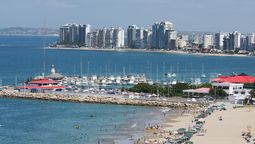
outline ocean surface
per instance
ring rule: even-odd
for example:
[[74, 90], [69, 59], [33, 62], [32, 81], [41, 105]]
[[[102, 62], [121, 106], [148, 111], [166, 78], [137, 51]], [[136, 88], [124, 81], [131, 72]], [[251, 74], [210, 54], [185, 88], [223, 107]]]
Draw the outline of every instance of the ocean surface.
[[[227, 57], [207, 56], [168, 54], [137, 52], [111, 52], [89, 51], [65, 50], [45, 50], [42, 48], [57, 41], [58, 37], [34, 37], [24, 36], [16, 37], [0, 36], [0, 84], [6, 85], [10, 85], [14, 84], [16, 80], [20, 83], [31, 77], [40, 75], [44, 72], [49, 73], [51, 65], [55, 65], [58, 71], [65, 75], [111, 75], [144, 74], [148, 77], [155, 80], [158, 79], [163, 80], [167, 78], [163, 75], [167, 72], [176, 73], [179, 80], [188, 81], [192, 78], [199, 78], [203, 72], [208, 76], [203, 81], [207, 81], [218, 73], [228, 75], [233, 73], [245, 73], [255, 75], [255, 57]], [[132, 143], [129, 139], [133, 137], [141, 136], [145, 125], [162, 121], [163, 117], [161, 109], [144, 107], [111, 105], [85, 104], [55, 102], [28, 100], [0, 98], [0, 143], [3, 144], [50, 144], [54, 143], [69, 144], [85, 144], [93, 144], [98, 143], [102, 144], [113, 143], [113, 141], [119, 141], [119, 143]], [[170, 114], [175, 112], [171, 109]], [[204, 71], [201, 69], [204, 64]], [[79, 129], [75, 128], [79, 125]]]
[[255, 75], [255, 70], [253, 67], [255, 64], [255, 57], [232, 57], [206, 56], [190, 55], [170, 54], [135, 52], [113, 52], [91, 51], [63, 50], [45, 50], [42, 48], [50, 44], [58, 41], [58, 37], [12, 37], [0, 36], [0, 78], [3, 84], [15, 84], [15, 79], [19, 82], [21, 82], [32, 76], [42, 75], [42, 72], [49, 73], [51, 65], [55, 65], [58, 71], [59, 72], [66, 75], [114, 75], [140, 74], [144, 74], [149, 78], [155, 80], [157, 79], [162, 80], [167, 79], [164, 74], [168, 72], [176, 73], [177, 77], [176, 80], [186, 81], [190, 81], [191, 79], [200, 78], [202, 73], [205, 73], [207, 77], [203, 81], [207, 81], [218, 74], [229, 75], [235, 73], [245, 73]]
[[142, 136], [144, 128], [150, 124], [156, 124], [163, 119], [163, 114], [159, 108], [155, 108], [132, 106], [111, 105], [89, 104], [55, 102], [53, 102], [34, 100], [10, 99], [4, 98], [0, 98], [0, 143], [3, 144], [99, 144], [111, 144], [115, 143], [124, 144], [128, 144], [133, 143], [130, 137], [137, 138]]

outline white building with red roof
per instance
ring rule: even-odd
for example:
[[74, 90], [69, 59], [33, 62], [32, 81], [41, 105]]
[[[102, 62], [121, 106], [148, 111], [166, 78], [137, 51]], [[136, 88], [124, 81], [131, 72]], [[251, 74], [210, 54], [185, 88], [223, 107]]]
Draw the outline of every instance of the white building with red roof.
[[47, 92], [58, 91], [62, 91], [65, 87], [61, 85], [59, 85], [59, 83], [57, 81], [46, 78], [40, 78], [38, 79], [34, 79], [26, 84], [27, 85], [17, 87], [17, 88], [19, 91], [34, 92]]

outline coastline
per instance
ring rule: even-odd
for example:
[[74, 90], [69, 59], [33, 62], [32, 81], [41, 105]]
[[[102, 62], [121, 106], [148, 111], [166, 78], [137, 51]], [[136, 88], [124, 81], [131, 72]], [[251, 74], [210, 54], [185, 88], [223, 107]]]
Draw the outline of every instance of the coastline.
[[[196, 144], [215, 144], [213, 143], [222, 144], [230, 143], [233, 144], [238, 144], [247, 142], [247, 136], [241, 136], [245, 133], [250, 132], [252, 137], [248, 140], [255, 142], [255, 125], [254, 121], [255, 117], [255, 106], [249, 106], [238, 108], [234, 108], [234, 104], [226, 103], [226, 110], [217, 110], [210, 115], [205, 118], [205, 122], [203, 128], [204, 126], [205, 131], [204, 135], [200, 135], [195, 134], [191, 137], [190, 141]], [[142, 144], [146, 143], [151, 144], [158, 143], [156, 144], [161, 144], [165, 143], [166, 139], [168, 136], [168, 132], [173, 132], [181, 128], [185, 128], [187, 129], [194, 124], [194, 120], [195, 114], [198, 114], [201, 109], [194, 109], [184, 112], [186, 113], [181, 113], [171, 117], [171, 116], [165, 118], [165, 119], [161, 124], [162, 128], [158, 130], [146, 131], [145, 129], [145, 136], [136, 142], [138, 144]], [[219, 117], [222, 117], [223, 120], [219, 120]]]
[[80, 103], [85, 103], [106, 104], [127, 105], [142, 106], [159, 107], [180, 108], [187, 108], [202, 107], [206, 104], [196, 103], [181, 102], [175, 101], [153, 100], [135, 99], [130, 99], [113, 97], [95, 96], [82, 96], [74, 94], [58, 94], [38, 93], [31, 93], [19, 92], [11, 90], [3, 90], [1, 91], [0, 92], [0, 97], [13, 98], [29, 99], [33, 99], [51, 101], [73, 102]]
[[70, 50], [87, 51], [94, 51], [111, 52], [136, 52], [153, 53], [170, 54], [188, 55], [201, 56], [211, 56], [228, 57], [253, 57], [248, 55], [242, 54], [226, 54], [218, 53], [220, 54], [210, 53], [190, 53], [185, 51], [177, 50], [168, 50], [170, 51], [164, 50], [157, 50], [145, 49], [141, 49], [123, 48], [102, 48], [104, 49], [98, 48], [93, 48], [81, 47], [77, 48], [65, 47], [48, 47], [45, 49], [60, 50]]

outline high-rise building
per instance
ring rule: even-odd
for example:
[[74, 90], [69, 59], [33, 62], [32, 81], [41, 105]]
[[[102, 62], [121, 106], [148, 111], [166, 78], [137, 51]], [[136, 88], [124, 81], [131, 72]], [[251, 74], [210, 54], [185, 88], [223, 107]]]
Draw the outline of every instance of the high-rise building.
[[86, 24], [87, 25], [68, 24], [65, 25], [60, 27], [60, 43], [65, 44], [76, 44], [86, 46], [87, 38], [87, 33], [91, 32], [90, 31], [90, 25]]
[[78, 25], [76, 24], [71, 24], [69, 28], [69, 35], [70, 43], [73, 44], [78, 44], [79, 40], [79, 36]]
[[152, 31], [149, 29], [144, 29], [143, 32], [143, 40], [144, 48], [151, 48], [152, 36]]
[[241, 35], [240, 42], [240, 50], [247, 50], [248, 48], [248, 44], [247, 40], [248, 40], [246, 36], [245, 35]]
[[248, 34], [247, 39], [246, 37], [247, 41], [247, 51], [251, 51], [255, 49], [255, 33], [250, 33], [252, 34]]
[[96, 48], [98, 47], [98, 39], [99, 31], [97, 30], [93, 32], [92, 42], [91, 47]]
[[135, 48], [143, 48], [144, 47], [143, 40], [143, 29], [141, 28], [137, 28], [136, 31], [136, 37], [135, 44]]
[[70, 26], [67, 24], [68, 25], [61, 26], [60, 29], [60, 35], [59, 33], [60, 37], [60, 41], [58, 41], [62, 44], [68, 44], [69, 42], [69, 30]]
[[166, 30], [165, 35], [165, 48], [170, 49], [175, 49], [176, 47], [177, 32], [176, 31], [172, 29], [173, 30]]
[[234, 50], [239, 49], [241, 44], [241, 33], [240, 33], [236, 31], [233, 32], [234, 38]]
[[87, 40], [88, 36], [88, 33], [92, 32], [91, 31], [91, 25], [87, 24], [83, 25], [84, 29], [84, 33], [85, 37], [83, 38], [85, 38], [84, 43], [85, 46], [88, 46], [88, 38]]
[[203, 48], [212, 48], [213, 44], [213, 36], [210, 34], [204, 34], [203, 39], [204, 44], [203, 42]]
[[168, 30], [172, 30], [173, 28], [173, 24], [171, 22], [167, 21], [164, 22], [161, 22], [159, 26], [159, 31], [158, 29], [159, 36], [158, 34], [159, 38], [158, 37], [159, 42], [157, 43], [159, 43], [158, 47], [159, 49], [163, 49], [167, 48], [166, 42], [167, 44], [166, 35], [166, 31]]
[[224, 38], [227, 34], [228, 33], [219, 32], [221, 33], [216, 33], [214, 38], [215, 42], [215, 48], [221, 50], [223, 50], [223, 42]]
[[120, 48], [124, 47], [124, 30], [121, 28], [116, 28], [118, 29], [114, 29], [113, 36], [113, 47]]
[[128, 43], [127, 41], [127, 46], [130, 48], [135, 48], [136, 44], [136, 32], [138, 31], [135, 31], [139, 28], [135, 25], [131, 25], [133, 26], [128, 26], [127, 33], [127, 39]]
[[93, 43], [93, 33], [91, 32], [87, 34], [87, 47], [92, 47]]
[[154, 23], [152, 26], [152, 48], [158, 48], [159, 46], [159, 23]]
[[113, 38], [114, 28], [110, 28], [106, 30], [105, 43], [106, 41], [105, 46], [107, 48], [113, 48]]
[[98, 35], [98, 47], [101, 48], [105, 48], [106, 47], [105, 43], [106, 45], [106, 30], [108, 29], [104, 28], [102, 29], [100, 29]]
[[224, 37], [224, 41], [223, 44], [224, 50], [230, 50], [234, 51], [240, 49], [241, 43], [241, 33], [238, 33], [237, 31], [233, 31], [235, 32], [229, 34], [229, 35]]
[[167, 30], [171, 30], [173, 29], [173, 25], [172, 23], [168, 21], [163, 21], [165, 22], [156, 23], [152, 25], [152, 48], [166, 49], [168, 47], [167, 42], [168, 44], [166, 37], [166, 32]]

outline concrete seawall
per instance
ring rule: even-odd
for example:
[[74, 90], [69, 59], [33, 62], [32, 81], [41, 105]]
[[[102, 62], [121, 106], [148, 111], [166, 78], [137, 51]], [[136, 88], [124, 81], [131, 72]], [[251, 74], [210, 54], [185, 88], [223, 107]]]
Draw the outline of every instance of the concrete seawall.
[[193, 103], [175, 102], [171, 101], [155, 100], [147, 100], [133, 99], [117, 98], [98, 96], [81, 96], [73, 94], [68, 95], [66, 94], [58, 94], [38, 93], [31, 93], [17, 92], [13, 91], [3, 90], [4, 91], [0, 91], [0, 97], [11, 98], [33, 99], [43, 100], [54, 101], [73, 102], [82, 103], [90, 103], [107, 104], [128, 105], [147, 106], [160, 107], [181, 108], [192, 108], [201, 107], [205, 106], [203, 104]]

